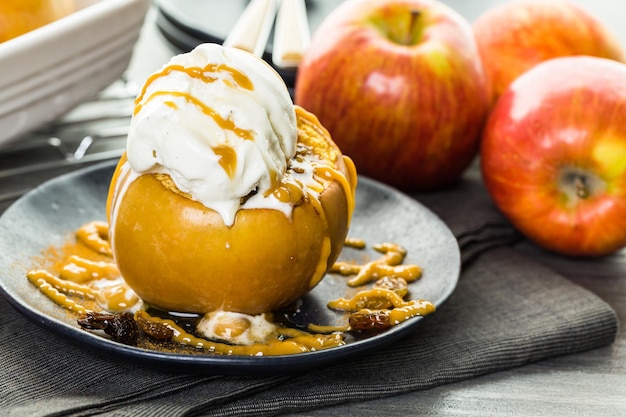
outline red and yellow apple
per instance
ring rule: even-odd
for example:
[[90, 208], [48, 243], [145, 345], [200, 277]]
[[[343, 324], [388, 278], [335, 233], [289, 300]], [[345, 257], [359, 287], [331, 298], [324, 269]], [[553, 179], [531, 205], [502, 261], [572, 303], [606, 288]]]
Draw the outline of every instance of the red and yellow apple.
[[565, 0], [516, 0], [490, 9], [473, 22], [473, 26], [480, 53], [493, 96], [492, 101], [495, 102], [509, 84], [520, 75], [537, 64], [548, 59], [564, 56], [588, 55], [623, 61], [624, 57], [622, 50], [614, 37], [602, 23], [583, 9]]
[[485, 129], [481, 147], [481, 165], [485, 184], [496, 205], [524, 235], [542, 247], [570, 256], [596, 256], [608, 254], [626, 246], [626, 65], [612, 60], [594, 57], [579, 56], [556, 58], [539, 64], [519, 77], [505, 90], [492, 111]]
[[477, 154], [480, 132], [487, 115], [489, 97], [483, 70], [470, 24], [455, 11], [436, 0], [348, 0], [331, 12], [318, 28], [298, 72], [295, 88], [295, 102], [317, 115], [344, 153], [353, 159], [360, 173], [405, 190], [426, 190], [440, 188], [454, 183]]

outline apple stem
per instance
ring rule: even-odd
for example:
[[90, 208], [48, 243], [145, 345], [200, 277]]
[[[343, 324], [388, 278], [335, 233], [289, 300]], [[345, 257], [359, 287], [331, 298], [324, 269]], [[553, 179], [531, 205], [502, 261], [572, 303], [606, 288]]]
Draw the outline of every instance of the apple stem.
[[584, 199], [585, 199], [590, 196], [588, 195], [590, 194], [585, 177], [580, 175], [576, 176], [574, 184], [576, 189], [576, 194], [579, 198]]
[[404, 44], [409, 45], [413, 44], [415, 36], [415, 33], [421, 13], [419, 10], [411, 10], [410, 14], [410, 18], [409, 25], [406, 37]]

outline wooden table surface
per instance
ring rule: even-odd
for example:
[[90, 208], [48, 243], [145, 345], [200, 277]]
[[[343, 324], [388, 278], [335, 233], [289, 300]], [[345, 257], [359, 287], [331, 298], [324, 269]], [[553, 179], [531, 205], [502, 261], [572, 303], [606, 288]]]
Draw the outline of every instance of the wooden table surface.
[[[610, 346], [583, 353], [565, 356], [498, 373], [491, 374], [463, 382], [389, 398], [349, 404], [297, 414], [297, 416], [407, 416], [411, 415], [442, 416], [478, 415], [483, 416], [626, 416], [626, 333], [622, 327], [615, 343]], [[569, 259], [546, 253], [527, 243], [523, 243], [518, 247], [578, 284], [597, 294], [614, 308], [621, 323], [626, 323], [626, 249], [605, 259], [589, 261]], [[128, 71], [129, 78], [141, 83], [146, 76], [169, 59], [173, 52], [154, 26], [155, 12], [151, 9]], [[626, 47], [626, 2], [614, 0], [571, 0], [591, 12], [617, 35], [621, 43]], [[502, 0], [449, 0], [445, 2], [471, 21], [485, 10], [503, 2]], [[12, 202], [11, 193], [19, 194], [0, 179], [0, 206], [0, 213]], [[51, 171], [46, 174], [35, 175], [20, 181], [31, 181], [24, 186], [30, 187], [59, 172]]]

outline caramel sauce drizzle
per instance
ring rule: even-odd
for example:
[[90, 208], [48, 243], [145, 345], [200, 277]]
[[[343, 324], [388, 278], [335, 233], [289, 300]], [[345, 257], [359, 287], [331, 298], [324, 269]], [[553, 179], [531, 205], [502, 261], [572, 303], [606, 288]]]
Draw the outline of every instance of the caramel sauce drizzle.
[[[117, 204], [117, 201], [120, 196], [119, 190], [120, 190], [122, 184], [126, 183], [131, 173], [130, 169], [116, 169], [111, 180], [107, 197], [106, 206], [106, 218], [109, 222], [111, 220], [112, 212], [113, 207]], [[118, 165], [123, 166], [127, 165], [127, 154], [125, 151], [120, 158]]]
[[112, 279], [121, 276], [115, 263], [100, 261], [93, 261], [75, 255], [71, 255], [67, 263], [62, 266], [60, 273], [60, 278], [66, 280], [81, 283], [96, 279]]
[[[245, 140], [253, 140], [254, 138], [252, 130], [244, 129], [237, 127], [233, 120], [224, 118], [212, 108], [190, 94], [185, 92], [175, 91], [156, 91], [149, 96], [146, 100], [146, 104], [158, 96], [168, 96], [181, 97], [198, 108], [199, 108], [201, 112], [210, 117], [215, 121], [218, 126], [224, 130], [230, 131], [239, 137]], [[141, 107], [139, 104], [136, 108]]]
[[89, 311], [80, 304], [76, 302], [50, 284], [47, 279], [50, 274], [45, 271], [38, 270], [27, 273], [27, 277], [30, 282], [44, 294], [44, 295], [57, 304], [70, 311], [80, 315], [85, 314]]
[[[391, 325], [396, 325], [411, 318], [419, 316], [424, 316], [435, 311], [435, 305], [429, 301], [423, 300], [412, 300], [406, 301], [396, 293], [387, 289], [375, 288], [361, 291], [350, 299], [340, 298], [329, 302], [327, 306], [333, 310], [357, 312], [363, 315], [369, 315], [373, 314], [386, 316]], [[381, 299], [387, 300], [390, 305], [388, 308], [380, 309], [375, 309], [363, 308], [360, 306], [369, 304], [373, 298], [377, 303]]]
[[[142, 107], [140, 104], [144, 97], [149, 86], [157, 79], [168, 75], [175, 71], [184, 73], [192, 78], [198, 79], [206, 83], [211, 83], [219, 80], [219, 78], [211, 74], [220, 73], [220, 72], [229, 74], [233, 81], [226, 83], [230, 86], [234, 84], [246, 90], [253, 90], [254, 86], [250, 79], [244, 74], [236, 69], [224, 64], [219, 64], [211, 63], [203, 67], [186, 67], [182, 65], [168, 65], [159, 72], [152, 74], [147, 80], [135, 101], [134, 115], [138, 113]], [[223, 80], [225, 82], [230, 80]]]
[[99, 304], [106, 307], [106, 310], [110, 312], [121, 312], [126, 311], [141, 301], [139, 297], [128, 286], [125, 282], [124, 282], [117, 285], [104, 287], [97, 295], [97, 299]]
[[344, 246], [350, 247], [358, 249], [363, 249], [367, 246], [365, 240], [357, 238], [351, 237], [347, 237], [344, 242]]
[[323, 334], [336, 333], [344, 333], [350, 331], [350, 325], [322, 325], [311, 323], [307, 324], [307, 329], [310, 331]]
[[326, 273], [328, 268], [328, 259], [330, 255], [332, 247], [331, 240], [329, 236], [325, 236], [323, 240], [321, 249], [320, 258], [316, 266], [316, 269], [313, 275], [309, 284], [309, 288], [313, 288], [322, 280]]
[[320, 177], [325, 179], [330, 182], [336, 181], [340, 184], [344, 191], [346, 198], [348, 208], [348, 212], [351, 216], [353, 212], [355, 203], [353, 195], [354, 195], [354, 191], [352, 187], [344, 175], [332, 167], [323, 165], [315, 167], [314, 174]]
[[304, 193], [301, 185], [288, 182], [283, 182], [278, 186], [271, 192], [275, 197], [279, 201], [283, 203], [290, 203], [295, 205], [303, 201], [304, 197]]
[[167, 100], [169, 101], [164, 101], [163, 104], [164, 104], [171, 108], [175, 110], [178, 110], [179, 108], [178, 106], [175, 102], [171, 101]]
[[[328, 223], [325, 209], [317, 197], [312, 192], [322, 192], [325, 188], [322, 184], [337, 181], [343, 189], [347, 203], [347, 210], [351, 218], [354, 207], [354, 197], [355, 187], [351, 186], [346, 177], [333, 166], [320, 164], [313, 166], [313, 177], [320, 184], [317, 188], [313, 183], [305, 187], [299, 180], [287, 181], [283, 181], [270, 191], [275, 198], [282, 202], [297, 205], [305, 199], [310, 203], [321, 218], [324, 224], [328, 227]], [[331, 241], [329, 236], [326, 236], [322, 242], [320, 258], [317, 264], [316, 270], [311, 278], [310, 285], [311, 288], [318, 284], [327, 272], [328, 266], [328, 258], [331, 252]], [[305, 146], [295, 157], [301, 161], [308, 150]], [[292, 168], [295, 172], [298, 168]]]
[[[188, 332], [172, 320], [153, 316], [140, 308], [135, 313], [135, 319], [163, 325], [172, 330], [172, 342], [218, 354], [258, 356], [269, 355], [282, 355], [309, 352], [344, 345], [344, 332], [369, 328], [385, 328], [396, 325], [413, 317], [427, 315], [435, 310], [435, 306], [427, 300], [403, 300], [407, 292], [405, 287], [396, 288], [379, 277], [387, 273], [395, 278], [416, 265], [405, 265], [403, 270], [398, 269], [406, 254], [406, 250], [398, 244], [384, 243], [373, 247], [384, 255], [379, 259], [361, 266], [351, 264], [351, 271], [370, 272], [374, 269], [365, 267], [371, 264], [384, 265], [388, 268], [379, 268], [375, 274], [379, 281], [374, 288], [361, 291], [349, 299], [341, 298], [327, 302], [332, 310], [352, 312], [349, 325], [331, 326], [309, 324], [308, 332], [286, 327], [277, 327], [276, 335], [266, 342], [247, 345], [234, 345], [204, 339]], [[26, 274], [28, 280], [48, 298], [65, 309], [80, 316], [92, 311], [75, 299], [96, 300], [110, 312], [123, 312], [141, 301], [123, 280], [120, 284], [105, 286], [99, 290], [83, 283], [95, 280], [119, 278], [119, 272], [112, 262], [94, 261], [73, 255], [60, 270], [70, 271], [66, 278], [56, 276], [45, 270], [32, 270]], [[96, 254], [110, 254], [110, 246], [103, 229], [107, 223], [91, 222], [80, 228], [76, 238]], [[361, 248], [366, 247], [362, 239], [346, 238], [346, 245]], [[314, 281], [319, 281], [325, 270], [320, 267], [314, 274]], [[345, 272], [348, 268], [337, 268], [344, 263], [336, 263], [333, 269], [340, 269]], [[322, 258], [327, 259], [328, 254], [323, 253]], [[354, 328], [352, 323], [358, 323], [359, 327]]]
[[237, 154], [235, 150], [230, 146], [226, 145], [220, 145], [212, 147], [213, 152], [219, 157], [218, 163], [224, 170], [227, 174], [229, 178], [233, 179], [236, 173], [237, 161]]
[[[329, 272], [337, 272], [344, 275], [357, 275], [347, 282], [349, 286], [360, 286], [376, 280], [373, 288], [360, 291], [350, 299], [341, 298], [327, 302], [328, 309], [351, 312], [348, 326], [325, 326], [309, 325], [310, 330], [319, 332], [376, 329], [385, 329], [417, 316], [424, 316], [435, 311], [434, 303], [421, 299], [405, 301], [404, 298], [408, 293], [407, 283], [418, 279], [421, 275], [421, 269], [416, 265], [401, 265], [406, 255], [406, 249], [395, 243], [381, 243], [372, 247], [384, 255], [380, 258], [362, 265], [345, 262], [336, 262]], [[365, 248], [365, 241], [360, 239], [346, 238], [345, 245], [359, 249]]]
[[[38, 282], [36, 283], [44, 282], [48, 284], [56, 290], [65, 294], [77, 296], [82, 298], [95, 299], [96, 293], [88, 286], [70, 281], [63, 280], [44, 270], [34, 270], [27, 273], [28, 280], [33, 283]], [[36, 284], [34, 285], [38, 286], [41, 284]]]
[[357, 311], [363, 308], [362, 306], [368, 303], [369, 299], [386, 299], [389, 303], [390, 307], [404, 307], [407, 303], [403, 298], [394, 292], [386, 289], [375, 289], [362, 290], [353, 297], [349, 299], [341, 298], [334, 300], [328, 302], [327, 306], [333, 310], [346, 311]]
[[103, 254], [108, 256], [112, 256], [112, 251], [108, 241], [108, 225], [106, 222], [94, 221], [86, 224], [77, 230], [76, 235], [77, 239], [91, 249], [98, 253]]
[[377, 251], [383, 253], [383, 256], [379, 258], [362, 265], [346, 262], [337, 262], [330, 268], [330, 272], [334, 272], [343, 275], [357, 275], [348, 281], [348, 285], [354, 287], [360, 286], [381, 278], [390, 276], [403, 278], [408, 282], [413, 282], [422, 276], [422, 269], [416, 265], [401, 265], [406, 255], [406, 250], [399, 245], [391, 243], [383, 243], [372, 246]]

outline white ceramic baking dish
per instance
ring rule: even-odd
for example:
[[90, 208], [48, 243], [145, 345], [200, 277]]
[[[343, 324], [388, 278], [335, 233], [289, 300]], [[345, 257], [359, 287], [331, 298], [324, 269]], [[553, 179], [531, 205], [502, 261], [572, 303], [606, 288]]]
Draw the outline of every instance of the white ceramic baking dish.
[[150, 5], [150, 0], [76, 0], [77, 10], [71, 14], [10, 40], [0, 43], [0, 147], [17, 140], [25, 134], [57, 118], [78, 104], [110, 84], [121, 76], [128, 65], [146, 13]]

